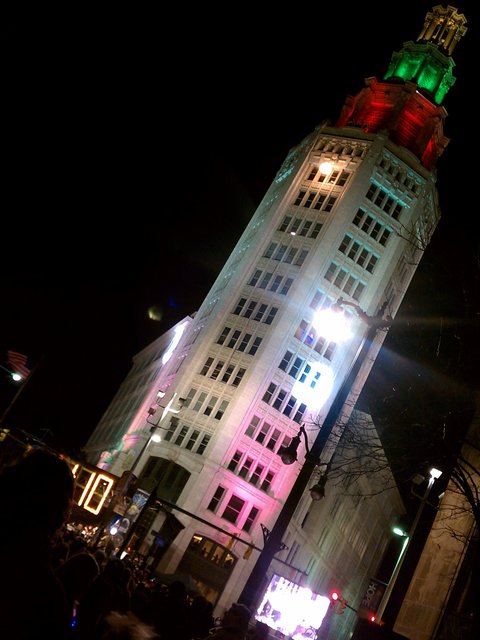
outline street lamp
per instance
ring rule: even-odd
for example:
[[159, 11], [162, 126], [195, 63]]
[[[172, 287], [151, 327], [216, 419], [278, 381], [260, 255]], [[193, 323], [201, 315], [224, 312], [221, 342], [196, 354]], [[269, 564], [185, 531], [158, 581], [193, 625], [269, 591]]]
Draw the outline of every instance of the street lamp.
[[7, 373], [13, 381], [18, 382], [24, 379], [20, 374], [9, 369], [0, 364], [0, 369], [1, 369]]
[[[177, 414], [181, 411], [185, 403], [185, 398], [177, 398], [177, 394], [175, 391], [168, 403], [164, 406], [159, 404], [159, 399], [164, 398], [165, 392], [159, 391], [157, 395], [157, 406], [150, 407], [148, 414], [152, 416], [155, 415], [158, 409], [162, 409], [160, 417], [156, 422], [151, 422], [147, 417], [146, 422], [151, 425], [150, 432], [150, 436], [145, 442], [135, 460], [130, 470], [129, 477], [127, 481], [126, 487], [128, 487], [134, 476], [134, 472], [147, 448], [152, 441], [157, 443], [161, 441], [161, 437], [157, 430], [163, 429], [168, 431], [170, 428], [161, 426], [162, 421], [166, 418], [169, 413]], [[122, 557], [139, 524], [143, 512], [149, 508], [156, 499], [156, 494], [161, 482], [162, 478], [160, 477], [151, 492], [146, 501], [140, 509], [135, 520], [126, 533], [123, 541], [117, 553], [117, 557]], [[174, 408], [175, 401], [179, 407]]]
[[161, 424], [170, 412], [175, 414], [180, 412], [185, 402], [184, 398], [177, 399], [178, 408], [174, 408], [177, 396], [176, 392], [173, 393], [171, 398], [165, 406], [159, 404], [159, 400], [165, 396], [165, 392], [158, 391], [156, 404], [148, 409], [148, 416], [154, 416], [159, 409], [162, 409], [160, 417], [157, 421], [151, 422], [147, 416], [146, 421], [150, 426], [150, 435], [145, 441], [130, 468], [129, 475], [126, 485], [126, 489], [134, 477], [134, 473], [144, 454], [151, 442], [158, 443], [161, 441], [159, 430], [168, 430], [168, 427], [162, 427]]
[[[325, 417], [314, 442], [307, 454], [299, 473], [271, 531], [265, 540], [264, 546], [250, 574], [238, 599], [242, 603], [251, 607], [260, 599], [268, 569], [275, 555], [282, 547], [282, 539], [301, 499], [307, 487], [313, 472], [318, 465], [323, 451], [332, 432], [338, 420], [342, 414], [343, 408], [354, 385], [359, 372], [366, 359], [373, 341], [380, 329], [390, 327], [391, 319], [383, 319], [386, 304], [383, 305], [375, 317], [370, 317], [355, 303], [351, 303], [339, 298], [336, 307], [351, 306], [356, 310], [360, 318], [367, 322], [369, 327], [354, 357], [352, 364], [337, 393]], [[301, 437], [296, 435], [292, 441], [298, 446]], [[320, 487], [319, 494], [323, 493]]]
[[[296, 436], [293, 437], [288, 447], [284, 448], [279, 452], [282, 462], [286, 465], [290, 465], [297, 461], [297, 453], [299, 445], [301, 441], [300, 435], [303, 435], [305, 444], [306, 454], [307, 456], [311, 455], [308, 439], [304, 426], [305, 425], [301, 425], [299, 432]], [[324, 473], [320, 477], [315, 485], [310, 488], [310, 495], [314, 501], [318, 501], [325, 497], [325, 486], [327, 479], [327, 473], [329, 468], [329, 464], [317, 462], [316, 466], [320, 466], [324, 465], [327, 467]]]
[[[162, 421], [166, 418], [169, 413], [175, 414], [180, 412], [183, 407], [185, 402], [185, 398], [177, 398], [177, 392], [173, 393], [171, 398], [168, 403], [164, 406], [160, 404], [161, 399], [166, 395], [164, 391], [160, 390], [157, 394], [155, 404], [148, 409], [148, 414], [145, 422], [151, 425], [149, 434], [131, 466], [125, 479], [121, 492], [118, 494], [116, 499], [112, 497], [109, 505], [105, 512], [101, 523], [98, 527], [98, 533], [93, 546], [96, 547], [99, 543], [104, 532], [105, 527], [111, 518], [116, 506], [116, 500], [125, 496], [128, 492], [133, 481], [136, 477], [135, 472], [141, 461], [148, 447], [153, 442], [158, 444], [161, 440], [159, 429], [168, 430], [168, 427], [161, 427]], [[159, 409], [162, 409], [160, 417], [156, 422], [151, 422], [148, 418], [148, 416], [154, 416]], [[124, 537], [124, 542], [121, 549], [126, 545], [126, 541], [130, 539], [130, 535]], [[176, 401], [179, 408], [173, 408]], [[136, 518], [139, 518], [141, 511]]]
[[[375, 616], [380, 621], [387, 606], [402, 566], [415, 531], [420, 519], [434, 483], [443, 473], [439, 470], [433, 467], [429, 471], [429, 477], [427, 486], [423, 495], [418, 495], [412, 488], [412, 493], [420, 499], [420, 504], [408, 535], [400, 529], [394, 529], [394, 533], [398, 535], [403, 535], [405, 539], [395, 566]], [[416, 476], [419, 481], [424, 481], [423, 476]]]

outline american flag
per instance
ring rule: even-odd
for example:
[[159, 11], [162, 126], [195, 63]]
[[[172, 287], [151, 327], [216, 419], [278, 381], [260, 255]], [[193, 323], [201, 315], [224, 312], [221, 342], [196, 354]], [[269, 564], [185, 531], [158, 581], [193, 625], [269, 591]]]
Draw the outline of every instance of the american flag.
[[18, 374], [23, 378], [27, 378], [31, 371], [27, 365], [28, 357], [25, 355], [15, 351], [9, 350], [7, 353], [7, 361], [14, 373]]

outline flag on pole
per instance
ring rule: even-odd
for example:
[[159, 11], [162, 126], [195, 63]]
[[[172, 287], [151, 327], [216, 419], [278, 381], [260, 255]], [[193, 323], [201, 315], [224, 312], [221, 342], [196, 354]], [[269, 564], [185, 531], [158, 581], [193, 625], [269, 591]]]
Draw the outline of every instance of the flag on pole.
[[23, 378], [27, 378], [31, 372], [31, 371], [27, 364], [28, 360], [27, 356], [15, 351], [9, 350], [7, 353], [7, 361], [14, 373], [18, 374]]

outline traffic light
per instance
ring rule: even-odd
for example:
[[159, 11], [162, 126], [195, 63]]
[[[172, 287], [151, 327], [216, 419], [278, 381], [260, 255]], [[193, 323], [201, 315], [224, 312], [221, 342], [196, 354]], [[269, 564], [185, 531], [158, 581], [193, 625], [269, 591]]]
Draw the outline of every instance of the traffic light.
[[347, 604], [348, 604], [345, 598], [341, 597], [339, 599], [339, 605], [336, 611], [336, 614], [340, 615], [344, 614]]
[[339, 592], [334, 589], [330, 594], [331, 604], [334, 605], [338, 603], [338, 607], [335, 609], [334, 613], [341, 615], [343, 614], [348, 603], [345, 598], [343, 598]]

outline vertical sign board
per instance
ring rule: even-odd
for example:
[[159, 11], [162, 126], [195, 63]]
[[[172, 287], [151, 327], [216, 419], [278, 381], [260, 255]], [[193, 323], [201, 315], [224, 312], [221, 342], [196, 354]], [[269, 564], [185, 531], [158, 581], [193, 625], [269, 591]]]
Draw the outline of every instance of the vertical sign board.
[[357, 611], [360, 618], [368, 618], [372, 615], [375, 615], [377, 611], [385, 591], [387, 585], [383, 582], [372, 578], [369, 582], [368, 586]]

